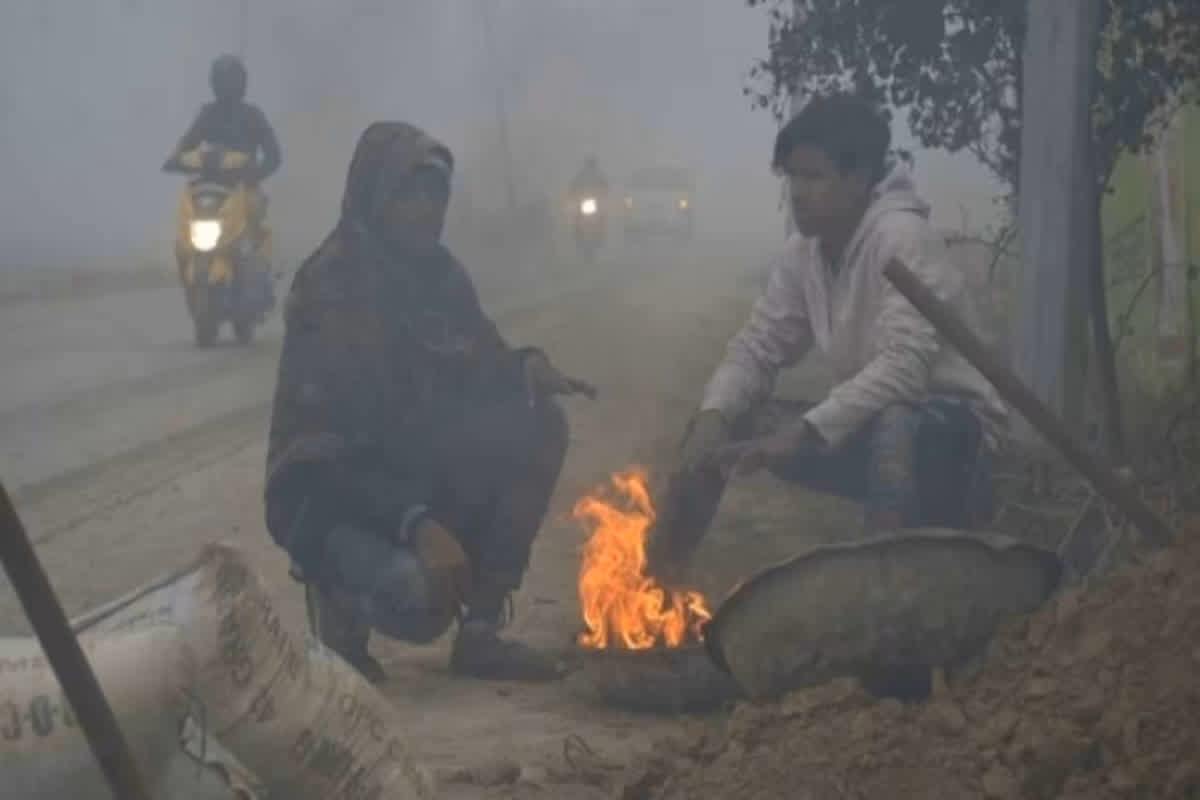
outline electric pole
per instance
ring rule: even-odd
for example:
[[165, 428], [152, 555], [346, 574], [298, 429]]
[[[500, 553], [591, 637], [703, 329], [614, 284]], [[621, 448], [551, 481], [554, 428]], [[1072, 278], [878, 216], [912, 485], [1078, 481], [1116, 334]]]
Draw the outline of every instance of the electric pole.
[[238, 0], [238, 19], [237, 52], [238, 56], [244, 60], [247, 54], [249, 33], [249, 0]]
[[509, 136], [509, 125], [504, 92], [503, 80], [496, 51], [489, 5], [489, 0], [478, 0], [478, 6], [481, 23], [487, 71], [491, 77], [491, 81], [501, 154], [507, 204], [510, 213], [515, 213], [517, 205], [517, 196], [513, 164], [513, 158]]

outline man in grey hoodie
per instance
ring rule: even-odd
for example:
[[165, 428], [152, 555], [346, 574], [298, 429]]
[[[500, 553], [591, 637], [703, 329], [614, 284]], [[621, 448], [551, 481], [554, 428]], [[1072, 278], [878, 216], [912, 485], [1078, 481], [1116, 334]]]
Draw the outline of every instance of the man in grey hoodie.
[[[774, 265], [767, 286], [709, 382], [699, 410], [689, 423], [676, 470], [668, 482], [649, 549], [652, 570], [668, 574], [686, 558], [712, 521], [728, 478], [766, 469], [786, 480], [856, 499], [864, 505], [868, 531], [918, 526], [970, 527], [990, 511], [988, 456], [1003, 437], [1007, 413], [994, 388], [949, 345], [881, 274], [892, 260], [902, 262], [971, 324], [977, 318], [964, 275], [929, 222], [929, 206], [915, 192], [906, 165], [889, 166], [890, 133], [886, 120], [868, 103], [844, 94], [814, 99], [779, 131], [772, 165], [787, 178], [795, 232]], [[837, 383], [824, 400], [812, 406], [770, 398], [778, 371], [798, 363], [815, 345], [836, 371]]]

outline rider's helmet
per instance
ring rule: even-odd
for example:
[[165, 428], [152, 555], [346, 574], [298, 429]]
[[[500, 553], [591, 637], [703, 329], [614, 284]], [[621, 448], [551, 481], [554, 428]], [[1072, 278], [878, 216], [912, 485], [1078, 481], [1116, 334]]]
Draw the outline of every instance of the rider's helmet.
[[217, 100], [224, 102], [234, 102], [242, 100], [245, 96], [247, 84], [247, 71], [241, 59], [233, 55], [222, 55], [212, 62], [210, 73], [210, 85]]

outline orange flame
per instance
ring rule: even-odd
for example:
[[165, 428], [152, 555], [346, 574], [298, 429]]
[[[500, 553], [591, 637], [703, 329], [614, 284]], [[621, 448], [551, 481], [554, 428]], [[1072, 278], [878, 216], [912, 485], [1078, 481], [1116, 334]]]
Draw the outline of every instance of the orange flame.
[[578, 639], [580, 646], [596, 649], [612, 647], [641, 650], [658, 646], [677, 647], [690, 640], [700, 640], [700, 625], [711, 617], [703, 595], [694, 591], [668, 591], [646, 574], [646, 536], [656, 517], [645, 470], [634, 469], [612, 476], [610, 492], [598, 491], [583, 498], [575, 505], [572, 516], [590, 532], [584, 547], [579, 579], [579, 587], [582, 615], [587, 630]]

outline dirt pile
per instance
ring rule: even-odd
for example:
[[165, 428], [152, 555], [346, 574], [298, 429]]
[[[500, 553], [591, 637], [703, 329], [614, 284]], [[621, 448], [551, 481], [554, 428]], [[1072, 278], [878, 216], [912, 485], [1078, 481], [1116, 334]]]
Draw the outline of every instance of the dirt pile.
[[907, 798], [967, 800], [974, 798], [1088, 798], [1200, 798], [1200, 528], [1194, 525], [1188, 543], [1114, 575], [1088, 591], [1063, 593], [1036, 615], [1013, 623], [992, 641], [986, 661], [975, 675], [943, 688], [927, 703], [912, 705], [871, 698], [853, 681], [838, 681], [761, 706], [743, 704], [721, 722], [699, 725], [682, 738], [666, 742], [630, 776], [624, 791], [626, 800], [704, 798]]

